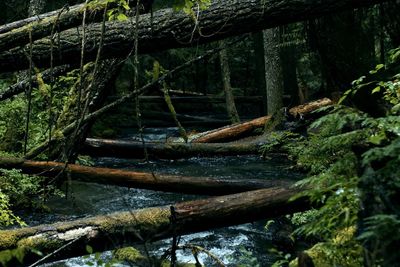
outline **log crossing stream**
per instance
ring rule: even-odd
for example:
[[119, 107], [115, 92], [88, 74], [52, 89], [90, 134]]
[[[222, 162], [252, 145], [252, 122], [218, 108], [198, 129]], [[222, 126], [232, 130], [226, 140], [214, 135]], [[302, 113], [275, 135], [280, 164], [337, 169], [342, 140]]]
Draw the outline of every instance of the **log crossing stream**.
[[[70, 199], [52, 198], [48, 204], [52, 212], [48, 214], [32, 214], [28, 217], [24, 217], [28, 224], [35, 225], [65, 220], [73, 220], [79, 218], [108, 213], [171, 204], [178, 202], [203, 198], [198, 196], [130, 188], [72, 181], [70, 185]], [[167, 160], [152, 160], [147, 162], [135, 159], [122, 159], [110, 157], [95, 158], [95, 166], [177, 175], [192, 176], [199, 176], [222, 179], [283, 179], [298, 179], [300, 175], [293, 172], [287, 162], [281, 159], [262, 160], [258, 155], [244, 156], [212, 157], [204, 158], [193, 157], [185, 159]], [[275, 258], [267, 252], [269, 246], [274, 237], [264, 229], [266, 221], [257, 222], [222, 228], [183, 236], [179, 244], [194, 244], [206, 249], [221, 259], [226, 266], [270, 266]], [[81, 257], [43, 265], [44, 266], [90, 266], [95, 260]], [[166, 239], [149, 244], [148, 248], [150, 253], [160, 256], [171, 246], [171, 239]], [[190, 250], [177, 250], [178, 261], [196, 263]], [[146, 140], [159, 140], [165, 138], [164, 134], [160, 134], [159, 129], [147, 129]], [[204, 253], [199, 253], [199, 259], [206, 266], [215, 266], [215, 262]], [[110, 252], [102, 253], [102, 258], [107, 261], [111, 256]], [[123, 138], [126, 140], [138, 138], [134, 135], [130, 135]], [[117, 266], [132, 266], [122, 263]], [[173, 133], [174, 129], [169, 129]]]

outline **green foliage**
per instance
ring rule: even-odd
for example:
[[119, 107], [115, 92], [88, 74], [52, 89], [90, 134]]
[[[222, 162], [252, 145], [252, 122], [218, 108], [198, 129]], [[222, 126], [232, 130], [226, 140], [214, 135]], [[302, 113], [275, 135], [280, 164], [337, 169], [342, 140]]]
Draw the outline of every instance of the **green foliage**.
[[17, 99], [4, 101], [0, 106], [0, 150], [5, 150], [11, 152], [20, 152], [23, 146], [24, 128], [25, 120], [24, 116], [26, 104], [25, 100], [21, 98], [15, 98]]
[[108, 3], [113, 3], [116, 7], [110, 8], [112, 9], [107, 10], [107, 17], [109, 21], [115, 20], [120, 21], [124, 21], [128, 19], [127, 13], [131, 10], [131, 9], [129, 5], [128, 0], [107, 0]]
[[93, 11], [99, 10], [104, 8], [108, 8], [106, 12], [107, 20], [111, 21], [113, 20], [124, 21], [128, 19], [127, 13], [131, 10], [128, 0], [92, 0], [87, 4], [87, 8]]
[[389, 52], [389, 62], [387, 65], [381, 64], [376, 65], [375, 69], [369, 72], [370, 77], [362, 76], [358, 79], [352, 82], [353, 87], [346, 91], [338, 102], [341, 103], [350, 96], [356, 95], [359, 90], [363, 90], [365, 89], [370, 90], [370, 94], [374, 94], [383, 93], [383, 100], [391, 107], [388, 113], [397, 114], [400, 112], [400, 73], [387, 77], [386, 72], [391, 73], [389, 70], [396, 69], [398, 68], [400, 55], [400, 48], [396, 48]]
[[237, 267], [243, 267], [247, 266], [260, 267], [260, 265], [257, 258], [252, 251], [249, 250], [244, 247], [240, 247], [239, 251], [238, 251], [240, 254], [239, 258], [237, 259], [235, 263]]
[[195, 8], [199, 10], [204, 10], [208, 8], [211, 4], [211, 0], [174, 0], [173, 8], [177, 11], [181, 10], [187, 14], [194, 16], [195, 16], [195, 14], [193, 10], [193, 8]]
[[22, 225], [24, 225], [23, 221], [17, 216], [14, 215], [10, 208], [10, 206], [9, 197], [5, 194], [3, 193], [1, 189], [0, 190], [0, 227], [5, 226], [7, 226], [16, 223]]
[[318, 211], [316, 209], [312, 209], [307, 211], [295, 213], [290, 216], [290, 220], [292, 224], [296, 226], [300, 226], [305, 224], [312, 220], [314, 220], [313, 219]]
[[9, 250], [4, 250], [0, 251], [0, 262], [2, 266], [10, 266], [9, 262], [13, 262], [14, 258], [15, 259], [20, 263], [22, 264], [26, 253], [26, 251], [24, 247], [20, 247], [15, 249]]
[[56, 190], [53, 186], [45, 185], [45, 178], [31, 175], [22, 174], [20, 170], [14, 169], [9, 170], [5, 169], [0, 169], [0, 228], [6, 226], [13, 224], [25, 225], [24, 223], [18, 216], [14, 215], [13, 210], [20, 208], [42, 208], [44, 199], [50, 194], [54, 194], [63, 195], [60, 191]]
[[[400, 120], [398, 107], [400, 99], [398, 79], [398, 73], [388, 81], [378, 81], [379, 90], [375, 88], [370, 94], [380, 93], [384, 104], [389, 108], [386, 117], [372, 118], [366, 114], [354, 109], [338, 106], [327, 115], [319, 119], [309, 126], [307, 139], [294, 145], [287, 146], [293, 158], [297, 160], [298, 165], [309, 171], [309, 176], [296, 184], [306, 189], [300, 196], [307, 196], [321, 208], [312, 211], [312, 216], [304, 216], [295, 222], [300, 226], [295, 230], [295, 235], [316, 238], [322, 241], [308, 251], [317, 251], [318, 258], [323, 258], [325, 266], [361, 266], [363, 255], [367, 255], [370, 265], [392, 266], [398, 261], [397, 250], [400, 243], [400, 233], [398, 229], [400, 221], [399, 216], [400, 205], [398, 201], [400, 189], [400, 171], [398, 167], [400, 163]], [[346, 92], [342, 100], [366, 86], [365, 77], [361, 77], [353, 83], [353, 88]], [[378, 65], [370, 74], [375, 75], [386, 68], [382, 65]], [[356, 232], [362, 233], [357, 237]]]
[[260, 149], [262, 153], [263, 157], [264, 156], [268, 153], [274, 152], [278, 148], [282, 146], [282, 144], [288, 143], [289, 140], [294, 141], [292, 140], [297, 140], [299, 141], [303, 138], [299, 136], [299, 135], [289, 131], [275, 131], [268, 134], [267, 139], [264, 145], [262, 145]]

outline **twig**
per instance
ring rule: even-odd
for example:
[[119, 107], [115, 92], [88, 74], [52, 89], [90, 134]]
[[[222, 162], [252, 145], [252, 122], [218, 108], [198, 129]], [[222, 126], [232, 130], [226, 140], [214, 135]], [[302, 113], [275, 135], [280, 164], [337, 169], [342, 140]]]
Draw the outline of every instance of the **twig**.
[[28, 266], [30, 267], [34, 267], [41, 263], [47, 259], [51, 257], [62, 250], [76, 242], [76, 241], [80, 239], [80, 237], [77, 237], [66, 244], [62, 246], [53, 252], [45, 256], [39, 260], [34, 263]]

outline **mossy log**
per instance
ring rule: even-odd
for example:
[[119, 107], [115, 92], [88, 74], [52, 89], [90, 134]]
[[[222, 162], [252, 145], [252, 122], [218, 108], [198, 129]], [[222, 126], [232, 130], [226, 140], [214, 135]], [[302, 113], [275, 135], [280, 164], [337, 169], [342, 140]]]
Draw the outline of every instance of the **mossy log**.
[[[265, 116], [253, 120], [224, 127], [203, 133], [198, 137], [193, 139], [191, 142], [194, 143], [205, 143], [226, 142], [239, 139], [247, 136], [251, 134], [255, 129], [264, 127], [266, 123], [270, 121], [272, 117], [270, 116]], [[321, 107], [332, 105], [333, 103], [329, 98], [325, 98], [318, 100], [314, 101], [298, 106], [289, 109], [288, 115], [295, 117], [295, 118], [307, 116], [307, 115]]]
[[303, 198], [292, 201], [288, 201], [299, 191], [283, 187], [276, 187], [229, 195], [179, 203], [172, 206], [165, 206], [149, 208], [86, 218], [78, 220], [47, 225], [0, 231], [0, 254], [9, 252], [5, 251], [19, 248], [25, 253], [24, 261], [25, 265], [40, 258], [34, 251], [40, 251], [45, 255], [53, 252], [61, 247], [66, 246], [58, 253], [56, 253], [47, 261], [86, 254], [86, 245], [91, 246], [94, 251], [102, 251], [132, 244], [152, 241], [167, 238], [175, 235], [180, 235], [203, 231], [215, 228], [250, 222], [261, 219], [268, 219], [286, 214], [305, 210], [309, 208], [309, 202]]
[[[254, 0], [225, 0], [223, 1], [212, 1], [211, 6], [199, 12], [199, 20], [195, 20], [183, 12], [177, 12], [172, 9], [164, 9], [154, 12], [153, 16], [146, 14], [140, 16], [139, 25], [130, 19], [123, 21], [107, 21], [102, 50], [101, 58], [124, 58], [131, 53], [135, 40], [135, 31], [137, 28], [139, 39], [139, 53], [150, 53], [173, 48], [184, 47], [215, 41], [246, 33], [259, 31], [266, 28], [270, 28], [289, 23], [306, 20], [334, 12], [372, 5], [386, 0], [326, 0], [322, 1], [292, 0], [283, 1], [277, 0], [264, 1]], [[15, 43], [13, 47], [6, 51], [2, 50], [0, 54], [0, 72], [12, 71], [29, 68], [29, 60], [25, 54], [29, 49], [29, 45], [26, 39], [32, 26], [28, 25], [3, 34], [16, 34], [25, 36], [26, 47], [20, 44], [13, 35], [9, 35], [5, 38], [0, 38], [1, 47], [9, 47]], [[74, 63], [80, 58], [81, 48], [81, 30], [74, 27], [59, 33], [59, 38], [55, 39], [54, 54], [59, 56], [54, 58], [53, 65]], [[90, 61], [95, 60], [98, 46], [102, 37], [102, 23], [94, 23], [86, 26], [87, 37], [85, 49], [85, 60]], [[51, 37], [46, 37], [33, 42], [32, 49], [32, 60], [37, 67], [48, 67], [50, 63], [50, 48], [52, 44]], [[50, 25], [46, 29], [46, 36], [50, 35], [54, 23], [52, 19]], [[80, 20], [78, 16], [70, 15], [65, 19]], [[37, 22], [39, 31], [45, 28]]]
[[[33, 41], [43, 37], [50, 36], [52, 32], [56, 33], [64, 30], [73, 28], [82, 25], [85, 11], [86, 9], [85, 24], [102, 21], [104, 10], [107, 4], [107, 9], [111, 9], [116, 7], [115, 3], [103, 1], [103, 3], [78, 4], [73, 6], [64, 6], [63, 8], [13, 22], [0, 26], [0, 51], [4, 51], [9, 48], [16, 47], [30, 43], [30, 35]], [[140, 13], [147, 13], [149, 10], [151, 1], [141, 1], [141, 8]], [[137, 1], [128, 1], [133, 9], [136, 5]]]
[[[206, 195], [222, 195], [278, 186], [288, 186], [294, 183], [289, 180], [239, 179], [229, 180], [201, 177], [193, 177], [161, 174], [145, 172], [140, 172], [107, 168], [91, 167], [72, 164], [68, 164], [67, 170], [71, 175], [72, 179], [87, 182], [106, 184], [136, 188], [148, 189], [162, 191]], [[65, 168], [65, 164], [56, 162], [46, 162], [25, 160], [16, 158], [0, 158], [0, 168], [8, 168], [6, 169], [16, 168], [21, 169], [23, 173], [40, 175], [50, 177], [55, 177]]]
[[[149, 142], [145, 143], [148, 155], [152, 158], [167, 159], [173, 159], [198, 156], [219, 156], [236, 155], [255, 154], [259, 153], [262, 143], [251, 142], [241, 143], [187, 143], [169, 142], [165, 143]], [[87, 138], [80, 152], [80, 153], [93, 156], [106, 156], [132, 158], [144, 158], [144, 147], [142, 142], [120, 140]]]

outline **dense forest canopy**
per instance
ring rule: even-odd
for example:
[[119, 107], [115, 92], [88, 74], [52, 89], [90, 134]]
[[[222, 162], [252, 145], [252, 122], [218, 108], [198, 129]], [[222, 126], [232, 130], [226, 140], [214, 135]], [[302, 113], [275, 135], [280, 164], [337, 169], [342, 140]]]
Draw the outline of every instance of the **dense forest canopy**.
[[[219, 267], [225, 264], [209, 251], [193, 244], [179, 244], [180, 235], [269, 218], [265, 232], [290, 228], [281, 242], [274, 246], [275, 266], [397, 266], [399, 240], [400, 116], [400, 1], [358, 0], [313, 1], [301, 0], [176, 0], [172, 1], [134, 0], [18, 0], [0, 2], [0, 263], [5, 266], [28, 265], [110, 250], [135, 244], [144, 244], [142, 251], [130, 248], [128, 258], [112, 258], [107, 265], [130, 261], [142, 266], [179, 266], [176, 250], [191, 249], [195, 260], [194, 266], [202, 266], [197, 255], [205, 252]], [[28, 226], [24, 220], [30, 212], [45, 213], [48, 200], [73, 199], [72, 181], [78, 181], [169, 192], [218, 196], [125, 212], [95, 216], [48, 225]], [[241, 156], [260, 153], [267, 166], [272, 158], [284, 156], [292, 161], [292, 172], [301, 172], [304, 179], [265, 180], [252, 178], [231, 180], [195, 175], [165, 174], [95, 167], [99, 157], [140, 158], [140, 164], [150, 166], [158, 161], [174, 164], [178, 158]], [[148, 254], [147, 244], [163, 238], [173, 238], [163, 257]], [[161, 128], [165, 140], [149, 141], [146, 130]], [[127, 133], [138, 133], [134, 140], [126, 140]], [[168, 136], [169, 127], [176, 127], [174, 136]], [[103, 265], [97, 256], [94, 264]]]

